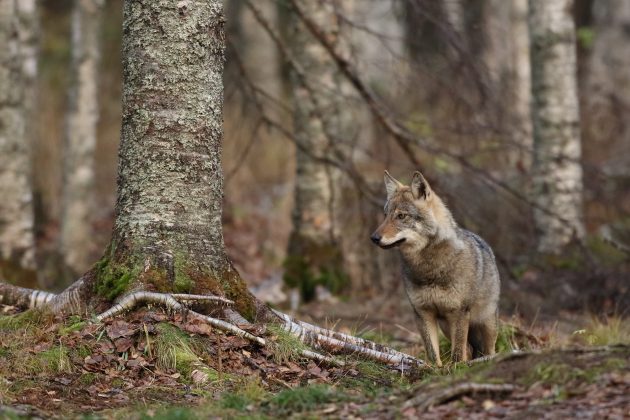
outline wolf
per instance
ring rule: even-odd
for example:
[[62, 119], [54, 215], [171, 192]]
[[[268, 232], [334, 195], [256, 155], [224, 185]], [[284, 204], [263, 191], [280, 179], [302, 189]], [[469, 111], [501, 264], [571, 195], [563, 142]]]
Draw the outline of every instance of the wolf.
[[473, 358], [494, 354], [498, 331], [498, 305], [500, 290], [500, 279], [494, 255], [488, 244], [477, 235], [458, 226], [451, 213], [420, 172], [416, 171], [409, 186], [404, 185], [385, 171], [384, 181], [388, 197], [384, 209], [385, 219], [370, 237], [373, 242], [384, 249], [397, 248], [401, 254], [403, 278], [407, 295], [417, 316], [419, 328], [429, 360], [441, 368], [442, 364], [439, 352], [438, 324], [451, 343], [451, 357], [453, 361], [467, 361], [470, 357], [470, 343]]

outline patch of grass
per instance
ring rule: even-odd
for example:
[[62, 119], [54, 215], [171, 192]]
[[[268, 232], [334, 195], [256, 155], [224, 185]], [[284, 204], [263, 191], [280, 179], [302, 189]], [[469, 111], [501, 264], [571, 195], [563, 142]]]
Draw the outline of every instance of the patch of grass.
[[537, 364], [522, 380], [523, 383], [527, 385], [531, 385], [537, 382], [554, 385], [562, 385], [575, 380], [584, 380], [588, 381], [592, 380], [595, 373], [571, 366], [565, 363], [550, 361], [546, 361]]
[[319, 405], [344, 400], [345, 398], [344, 394], [338, 390], [336, 390], [327, 385], [318, 384], [282, 391], [270, 399], [270, 404], [274, 407], [285, 413], [290, 412], [302, 412], [315, 409]]
[[409, 387], [409, 381], [407, 377], [400, 374], [400, 373], [389, 368], [384, 364], [368, 360], [360, 360], [354, 364], [354, 368], [358, 371], [358, 375], [353, 377], [347, 376], [342, 379], [340, 383], [344, 388], [358, 390], [363, 394], [376, 395], [384, 389], [393, 388], [400, 389]]
[[165, 408], [161, 408], [156, 411], [150, 410], [140, 415], [140, 419], [145, 420], [189, 420], [205, 418], [197, 414], [193, 409], [186, 407], [167, 407]]
[[44, 321], [44, 315], [42, 311], [36, 309], [32, 309], [21, 313], [13, 315], [0, 316], [0, 331], [6, 331], [6, 332], [19, 330], [28, 328], [30, 326], [40, 324]]
[[51, 347], [50, 349], [36, 354], [30, 358], [30, 364], [27, 369], [34, 373], [43, 372], [48, 373], [72, 373], [72, 364], [69, 355], [69, 349], [61, 345]]
[[193, 371], [197, 370], [201, 371], [207, 375], [210, 381], [217, 381], [219, 376], [216, 371], [203, 364], [193, 349], [191, 345], [190, 337], [179, 329], [167, 323], [159, 323], [157, 327], [158, 334], [153, 343], [157, 359], [157, 366], [166, 370], [174, 370], [182, 374], [183, 377], [190, 380]]
[[500, 353], [505, 352], [510, 352], [519, 349], [519, 347], [516, 341], [516, 327], [511, 324], [499, 322], [499, 328], [497, 340], [496, 345], [496, 351]]
[[585, 329], [574, 332], [574, 336], [578, 341], [582, 341], [589, 345], [602, 345], [625, 344], [630, 344], [630, 322], [618, 316], [613, 316], [603, 319], [593, 318], [589, 324]]
[[95, 382], [97, 378], [97, 374], [96, 374], [92, 372], [86, 372], [81, 375], [79, 379], [79, 382], [84, 385], [91, 385]]
[[270, 324], [267, 328], [272, 335], [274, 360], [278, 363], [285, 363], [289, 361], [294, 361], [302, 359], [301, 350], [309, 348], [296, 337], [279, 325], [275, 324]]
[[83, 359], [88, 356], [92, 354], [92, 351], [90, 347], [84, 344], [81, 344], [71, 349], [71, 355]]

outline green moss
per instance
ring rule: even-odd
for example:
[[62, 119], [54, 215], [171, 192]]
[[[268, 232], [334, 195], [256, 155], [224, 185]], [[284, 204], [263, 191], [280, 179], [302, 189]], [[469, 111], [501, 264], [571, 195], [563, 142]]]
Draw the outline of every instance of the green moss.
[[81, 375], [79, 379], [79, 382], [84, 385], [91, 385], [95, 382], [97, 378], [97, 374], [90, 372], [86, 372]]
[[44, 315], [42, 311], [35, 309], [31, 309], [24, 312], [13, 315], [0, 316], [0, 331], [7, 331], [5, 332], [20, 330], [28, 328], [29, 326], [41, 324], [44, 319]]
[[33, 374], [42, 372], [50, 374], [69, 373], [72, 371], [72, 365], [69, 356], [69, 349], [64, 346], [60, 345], [36, 354], [32, 357], [25, 360], [25, 368]]
[[589, 26], [582, 26], [576, 30], [576, 35], [579, 45], [583, 48], [587, 50], [591, 49], [594, 42], [595, 36], [595, 32], [593, 28]]
[[347, 398], [343, 393], [327, 385], [320, 384], [316, 384], [283, 391], [271, 398], [270, 403], [282, 413], [291, 413], [308, 411], [314, 409], [319, 405], [338, 401], [342, 401]]
[[109, 300], [112, 300], [126, 291], [133, 280], [140, 274], [141, 270], [139, 266], [131, 268], [127, 265], [115, 263], [111, 258], [105, 256], [95, 264], [96, 290], [97, 294]]
[[176, 293], [188, 293], [192, 292], [195, 287], [195, 282], [190, 276], [187, 272], [186, 267], [186, 259], [184, 255], [180, 253], [176, 253], [174, 257], [174, 270], [175, 278], [173, 288]]
[[71, 333], [76, 331], [80, 331], [87, 323], [86, 321], [80, 321], [60, 328], [58, 333], [62, 336], [65, 336], [70, 334]]

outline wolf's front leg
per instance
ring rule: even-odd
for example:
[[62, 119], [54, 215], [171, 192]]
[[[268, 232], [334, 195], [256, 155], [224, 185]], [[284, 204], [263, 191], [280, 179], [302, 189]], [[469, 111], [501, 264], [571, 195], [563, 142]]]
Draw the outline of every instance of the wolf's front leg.
[[416, 310], [416, 314], [418, 315], [418, 320], [420, 333], [423, 340], [427, 355], [430, 361], [434, 363], [440, 368], [442, 365], [439, 352], [438, 329], [437, 316], [435, 312], [427, 310]]
[[449, 326], [451, 345], [451, 357], [454, 362], [460, 362], [468, 360], [467, 354], [468, 352], [468, 336], [470, 317], [470, 311], [454, 311], [447, 316], [447, 322]]

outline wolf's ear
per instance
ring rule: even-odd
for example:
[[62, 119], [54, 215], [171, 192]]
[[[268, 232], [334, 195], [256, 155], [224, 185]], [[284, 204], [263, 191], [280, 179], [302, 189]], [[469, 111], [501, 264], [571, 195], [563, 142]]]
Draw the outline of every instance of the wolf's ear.
[[411, 186], [411, 191], [413, 196], [416, 200], [422, 198], [426, 200], [430, 198], [431, 194], [431, 189], [428, 183], [422, 174], [417, 170], [413, 175]]
[[390, 175], [387, 169], [384, 173], [384, 183], [386, 188], [387, 194], [388, 199], [401, 187], [404, 185]]

